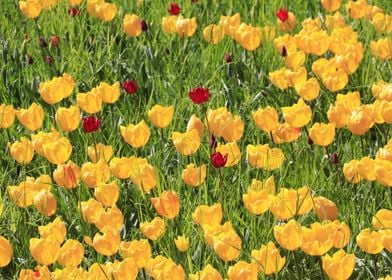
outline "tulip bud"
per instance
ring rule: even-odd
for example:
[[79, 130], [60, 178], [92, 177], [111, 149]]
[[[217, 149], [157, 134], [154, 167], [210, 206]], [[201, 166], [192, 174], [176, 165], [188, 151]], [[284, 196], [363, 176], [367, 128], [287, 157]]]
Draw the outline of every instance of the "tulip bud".
[[168, 8], [168, 12], [172, 15], [177, 15], [181, 12], [181, 8], [180, 7], [177, 3], [173, 2], [170, 5], [169, 10]]
[[46, 42], [45, 38], [41, 37], [39, 39], [39, 44], [41, 48], [46, 48], [48, 47], [48, 43]]
[[227, 162], [228, 154], [223, 155], [219, 152], [215, 152], [217, 153], [213, 153], [210, 158], [212, 163], [215, 168], [220, 168], [224, 166], [225, 166], [226, 162]]
[[228, 53], [225, 53], [225, 59], [227, 63], [231, 63], [232, 61], [232, 59], [230, 53], [226, 52]]
[[73, 8], [69, 8], [68, 10], [68, 14], [73, 17], [74, 17], [80, 14], [80, 10], [78, 8], [74, 7]]
[[141, 21], [140, 19], [140, 23], [141, 25], [142, 31], [147, 31], [148, 30], [148, 26], [145, 20], [143, 18]]
[[45, 62], [48, 64], [52, 64], [53, 62], [53, 57], [51, 55], [47, 55], [45, 58]]
[[132, 94], [136, 93], [138, 88], [137, 81], [133, 80], [134, 81], [130, 80], [127, 80], [123, 82], [123, 85], [124, 89], [127, 93], [132, 95]]
[[59, 44], [59, 40], [61, 39], [57, 36], [51, 36], [50, 39], [51, 45], [55, 47], [57, 47]]

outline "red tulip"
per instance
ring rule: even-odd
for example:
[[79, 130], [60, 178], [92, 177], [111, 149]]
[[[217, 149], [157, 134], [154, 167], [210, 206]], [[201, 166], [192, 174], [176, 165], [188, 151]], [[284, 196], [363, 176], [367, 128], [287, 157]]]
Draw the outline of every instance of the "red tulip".
[[227, 154], [223, 155], [219, 152], [214, 152], [216, 153], [211, 154], [210, 158], [212, 163], [215, 168], [219, 168], [224, 167], [227, 161], [228, 156]]
[[84, 132], [88, 133], [93, 132], [99, 129], [101, 124], [101, 122], [100, 118], [97, 117], [97, 118], [92, 115], [91, 115], [87, 117], [83, 117], [82, 122], [82, 124]]
[[282, 49], [281, 55], [284, 57], [288, 56], [287, 55], [287, 48], [286, 50], [285, 46], [283, 46]]
[[140, 24], [141, 24], [142, 31], [147, 31], [148, 30], [148, 26], [145, 20], [141, 19], [143, 20], [140, 20]]
[[189, 98], [196, 104], [200, 104], [208, 101], [209, 99], [209, 89], [207, 88], [198, 87], [196, 88], [191, 90], [188, 95], [189, 95]]
[[78, 8], [74, 7], [73, 8], [69, 8], [68, 10], [68, 14], [73, 17], [74, 17], [80, 14], [80, 10]]
[[229, 52], [228, 52], [226, 53], [225, 54], [225, 59], [227, 63], [231, 63], [232, 61], [232, 60], [231, 56]]
[[138, 88], [137, 81], [127, 80], [123, 82], [123, 86], [125, 90], [128, 94], [132, 94], [136, 93]]
[[181, 8], [180, 7], [177, 3], [173, 2], [170, 5], [170, 9], [169, 7], [168, 12], [172, 15], [177, 15], [181, 12]]
[[276, 14], [277, 17], [283, 22], [287, 21], [289, 17], [288, 12], [285, 8], [280, 8]]

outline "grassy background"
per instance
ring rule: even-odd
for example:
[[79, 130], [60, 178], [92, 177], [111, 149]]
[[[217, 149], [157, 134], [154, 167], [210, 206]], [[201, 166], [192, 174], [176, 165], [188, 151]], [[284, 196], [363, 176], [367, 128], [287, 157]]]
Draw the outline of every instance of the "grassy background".
[[[245, 124], [245, 133], [239, 144], [242, 154], [240, 165], [223, 170], [227, 203], [223, 221], [231, 221], [244, 244], [240, 259], [250, 261], [250, 251], [274, 239], [272, 230], [278, 221], [268, 212], [260, 216], [251, 215], [245, 208], [241, 198], [253, 178], [262, 179], [274, 174], [277, 186], [297, 188], [308, 184], [316, 194], [330, 198], [340, 207], [339, 220], [347, 222], [352, 231], [352, 237], [346, 251], [355, 253], [358, 259], [352, 279], [369, 279], [373, 277], [368, 255], [362, 253], [355, 243], [355, 237], [361, 229], [371, 226], [371, 217], [381, 208], [392, 209], [392, 191], [378, 184], [364, 181], [355, 186], [345, 182], [342, 172], [343, 163], [366, 155], [373, 156], [387, 141], [381, 132], [387, 125], [378, 125], [363, 137], [366, 144], [363, 152], [360, 147], [360, 138], [343, 129], [337, 130], [336, 140], [328, 149], [339, 154], [340, 164], [333, 166], [325, 158], [325, 149], [308, 145], [305, 131], [296, 143], [279, 145], [287, 156], [282, 168], [273, 172], [253, 169], [245, 161], [245, 149], [248, 144], [273, 143], [253, 122], [250, 112], [268, 105], [277, 108], [293, 104], [298, 98], [293, 89], [280, 91], [269, 83], [268, 73], [282, 67], [284, 62], [269, 41], [252, 53], [246, 52], [230, 38], [226, 38], [217, 46], [208, 45], [202, 38], [203, 27], [219, 21], [221, 15], [241, 14], [241, 21], [260, 26], [275, 24], [275, 12], [283, 5], [295, 13], [299, 22], [306, 18], [325, 14], [318, 1], [223, 1], [201, 0], [196, 4], [186, 1], [178, 1], [185, 17], [196, 16], [199, 27], [193, 37], [186, 39], [164, 34], [161, 28], [161, 17], [167, 15], [169, 1], [147, 1], [140, 9], [135, 1], [115, 1], [118, 5], [118, 14], [113, 22], [105, 23], [89, 16], [83, 3], [80, 15], [74, 18], [68, 16], [66, 4], [62, 3], [50, 11], [43, 12], [37, 21], [27, 19], [19, 12], [16, 1], [3, 1], [0, 6], [0, 38], [2, 59], [0, 66], [0, 103], [13, 104], [15, 108], [27, 107], [34, 101], [42, 105], [46, 113], [43, 130], [48, 131], [54, 125], [54, 113], [57, 107], [76, 103], [76, 93], [88, 91], [102, 81], [111, 82], [132, 79], [138, 80], [139, 90], [135, 96], [123, 94], [115, 105], [105, 105], [99, 115], [103, 121], [101, 130], [96, 136], [98, 141], [113, 146], [115, 156], [145, 156], [159, 173], [159, 186], [144, 198], [130, 182], [120, 181], [121, 193], [118, 205], [125, 217], [125, 227], [121, 233], [124, 241], [143, 237], [138, 229], [139, 223], [153, 218], [156, 214], [148, 199], [163, 190], [176, 190], [181, 198], [181, 211], [177, 219], [180, 228], [168, 221], [166, 234], [156, 242], [151, 242], [154, 254], [162, 254], [183, 265], [187, 273], [198, 271], [209, 262], [224, 275], [231, 263], [224, 263], [204, 242], [202, 229], [191, 222], [191, 214], [198, 205], [219, 202], [217, 172], [209, 166], [206, 184], [196, 189], [188, 188], [181, 180], [181, 171], [190, 162], [201, 164], [209, 162], [207, 134], [197, 154], [190, 157], [180, 156], [175, 150], [170, 137], [172, 131], [184, 131], [189, 117], [195, 113], [202, 118], [200, 107], [192, 104], [187, 95], [190, 89], [200, 85], [210, 88], [211, 96], [208, 108], [228, 107], [231, 112], [240, 115]], [[17, 185], [27, 176], [37, 177], [41, 174], [50, 174], [55, 167], [36, 155], [33, 161], [23, 171], [9, 154], [5, 145], [31, 133], [16, 122], [9, 130], [0, 130], [0, 145], [4, 147], [0, 157], [0, 198], [4, 204], [4, 212], [0, 219], [0, 234], [11, 240], [14, 250], [13, 262], [0, 270], [0, 279], [15, 278], [21, 268], [32, 268], [36, 265], [29, 252], [29, 239], [38, 236], [37, 226], [44, 224], [55, 218], [44, 218], [33, 209], [20, 209], [10, 201], [6, 191], [7, 185]], [[369, 42], [380, 37], [368, 21], [345, 18], [358, 31], [359, 39], [365, 47], [365, 54], [357, 72], [350, 76], [349, 84], [342, 92], [359, 89], [363, 104], [372, 102], [371, 85], [381, 79], [391, 82], [391, 63], [378, 61], [370, 55]], [[141, 149], [133, 149], [122, 140], [119, 131], [119, 124], [138, 123], [142, 118], [148, 122], [146, 111], [155, 104], [175, 105], [174, 119], [168, 128], [164, 129], [162, 138], [150, 122], [152, 134], [147, 145]], [[84, 235], [93, 236], [98, 229], [84, 222], [79, 212], [75, 210], [78, 204], [76, 191], [67, 191], [55, 186], [53, 190], [58, 202], [58, 214], [67, 223], [68, 237], [82, 241]], [[70, 98], [50, 107], [39, 97], [38, 84], [64, 72], [70, 73], [76, 80], [75, 92]], [[87, 161], [87, 146], [92, 144], [92, 137], [79, 130], [66, 134], [72, 142], [74, 148], [71, 159], [80, 166]], [[137, 38], [128, 38], [122, 29], [122, 16], [127, 13], [135, 13], [147, 21], [150, 29]], [[310, 102], [314, 117], [308, 128], [316, 121], [327, 121], [326, 112], [336, 96], [322, 87], [318, 100]], [[303, 279], [313, 279], [319, 272], [314, 259], [301, 253]], [[190, 236], [190, 250], [185, 255], [176, 250], [173, 240], [179, 233]], [[293, 255], [287, 254], [287, 262], [278, 279], [295, 279]], [[378, 259], [380, 276], [391, 273], [392, 256], [384, 253]], [[42, 49], [39, 45], [40, 35], [47, 40], [54, 34], [60, 37], [59, 48]], [[102, 262], [106, 260], [86, 247], [86, 257], [81, 265], [86, 268], [96, 261]], [[388, 0], [368, 1], [391, 13], [392, 2]], [[91, 190], [82, 184], [78, 187], [83, 201], [93, 197]], [[318, 219], [313, 212], [299, 219], [305, 226]], [[229, 65], [223, 60], [226, 52], [230, 52], [234, 63]], [[44, 57], [50, 54], [55, 59], [52, 65], [45, 64]], [[30, 55], [34, 62], [30, 65], [26, 61], [26, 55]], [[308, 56], [307, 67], [308, 71], [313, 58]], [[294, 31], [301, 29], [299, 23]], [[345, 14], [343, 4], [340, 10]]]

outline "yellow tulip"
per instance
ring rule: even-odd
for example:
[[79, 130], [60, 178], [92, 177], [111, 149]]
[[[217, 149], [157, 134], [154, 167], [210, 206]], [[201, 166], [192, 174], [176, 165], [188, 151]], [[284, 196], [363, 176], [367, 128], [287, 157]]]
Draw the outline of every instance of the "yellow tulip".
[[98, 161], [102, 159], [107, 163], [112, 156], [113, 154], [113, 149], [111, 145], [105, 145], [101, 143], [99, 143], [94, 146], [89, 146], [87, 152], [90, 159], [93, 163], [97, 163]]
[[383, 160], [377, 160], [376, 163], [375, 172], [376, 170], [376, 180], [381, 184], [385, 186], [392, 187], [392, 163], [391, 161]]
[[172, 120], [174, 111], [174, 106], [170, 106], [166, 107], [159, 105], [154, 105], [148, 112], [148, 116], [150, 120], [154, 125], [155, 127], [160, 128], [164, 128], [168, 126]]
[[140, 230], [144, 236], [145, 236], [149, 239], [154, 241], [156, 240], [164, 233], [165, 229], [165, 223], [163, 219], [159, 217], [155, 217], [151, 222], [144, 222], [140, 223]]
[[361, 249], [363, 251], [369, 254], [378, 254], [382, 251], [384, 247], [383, 246], [381, 237], [382, 237], [380, 233], [376, 231], [372, 231], [369, 229], [364, 229], [357, 235], [356, 240], [357, 244]]
[[220, 203], [217, 203], [210, 206], [206, 205], [201, 205], [196, 208], [192, 214], [192, 218], [193, 222], [201, 226], [206, 225], [218, 225], [221, 223], [223, 215], [221, 205]]
[[258, 278], [258, 273], [257, 266], [254, 262], [250, 263], [248, 263], [244, 261], [239, 261], [234, 265], [229, 267], [228, 272], [228, 280], [240, 280], [244, 279], [251, 280], [257, 280]]
[[334, 221], [337, 217], [338, 213], [338, 209], [335, 203], [328, 199], [322, 196], [319, 196], [314, 198], [314, 205], [317, 216], [322, 220], [327, 220]]
[[349, 13], [350, 17], [354, 19], [358, 19], [364, 17], [365, 17], [366, 13], [368, 7], [367, 0], [360, 0], [353, 2], [355, 1], [350, 0], [346, 5], [346, 9]]
[[34, 238], [30, 239], [29, 244], [30, 253], [36, 262], [42, 265], [50, 265], [54, 263], [57, 259], [60, 253], [60, 244], [56, 239], [51, 236], [47, 236], [49, 237], [42, 239]]
[[69, 96], [70, 96], [74, 88], [75, 83], [71, 75], [65, 73], [60, 77], [56, 77], [49, 81], [39, 83], [39, 91], [40, 95], [45, 102], [52, 105], [57, 103]]
[[41, 106], [36, 103], [32, 103], [28, 109], [24, 109], [16, 110], [15, 113], [20, 123], [26, 128], [32, 131], [34, 131], [42, 127], [44, 116], [44, 112]]
[[76, 106], [72, 106], [68, 108], [60, 107], [58, 108], [55, 115], [56, 124], [64, 131], [69, 132], [76, 130], [78, 128], [80, 121], [80, 111], [79, 107]]
[[33, 19], [39, 16], [42, 10], [42, 6], [40, 1], [38, 0], [28, 0], [26, 1], [19, 1], [19, 8], [25, 16], [31, 19]]
[[309, 132], [309, 136], [314, 143], [320, 146], [321, 146], [325, 147], [329, 145], [334, 141], [335, 133], [335, 124], [331, 123], [326, 124], [322, 123], [314, 123], [312, 127]]
[[208, 126], [211, 134], [212, 133], [217, 137], [222, 137], [228, 142], [240, 141], [244, 131], [244, 124], [239, 116], [235, 116], [233, 117], [232, 113], [228, 111], [226, 107], [221, 107], [215, 110], [208, 110], [207, 115]]
[[285, 32], [289, 32], [295, 28], [296, 24], [296, 19], [295, 15], [291, 12], [288, 12], [288, 18], [286, 21], [282, 21], [278, 19], [277, 18], [278, 28], [279, 30]]
[[110, 174], [110, 170], [105, 161], [101, 160], [94, 164], [90, 162], [84, 163], [81, 168], [81, 177], [83, 181], [89, 188], [93, 188], [97, 186], [97, 185], [101, 183], [105, 183], [109, 180]]
[[183, 235], [182, 236], [178, 236], [174, 241], [177, 248], [180, 252], [186, 252], [188, 250], [189, 246], [189, 238]]
[[120, 209], [119, 209], [114, 205], [113, 207], [104, 209], [103, 211], [99, 211], [99, 214], [96, 216], [95, 225], [101, 232], [105, 232], [107, 228], [108, 229], [113, 230], [120, 231], [120, 230], [124, 223], [124, 217]]
[[126, 14], [123, 19], [123, 27], [124, 31], [127, 35], [131, 37], [135, 37], [139, 36], [142, 32], [142, 28], [139, 17], [137, 15], [133, 14]]
[[281, 167], [285, 157], [281, 149], [277, 148], [270, 148], [268, 144], [262, 145], [260, 144], [255, 146], [253, 145], [248, 145], [246, 149], [247, 159], [251, 166], [257, 168], [261, 168], [269, 170], [273, 170]]
[[93, 224], [97, 222], [99, 218], [101, 213], [105, 211], [101, 203], [96, 200], [92, 198], [91, 198], [87, 201], [82, 201], [81, 204], [81, 208], [83, 219], [88, 223]]
[[79, 266], [79, 265], [82, 261], [84, 257], [84, 249], [82, 245], [79, 241], [71, 239], [68, 239], [62, 246], [60, 249], [59, 255], [57, 261], [59, 264], [65, 267], [74, 266]]
[[302, 235], [302, 229], [300, 224], [294, 220], [290, 220], [288, 223], [275, 226], [274, 229], [274, 236], [279, 245], [286, 249], [291, 251], [296, 250], [302, 245], [303, 236]]
[[196, 115], [192, 115], [187, 124], [187, 127], [186, 131], [188, 132], [192, 130], [192, 129], [196, 129], [198, 132], [200, 139], [203, 137], [204, 131], [204, 127], [203, 123]]
[[94, 195], [97, 200], [102, 203], [103, 206], [109, 207], [113, 207], [116, 203], [119, 197], [119, 188], [116, 182], [115, 181], [106, 184], [104, 183], [99, 184], [94, 190]]
[[349, 162], [344, 164], [343, 169], [343, 173], [347, 181], [353, 184], [359, 183], [363, 178], [361, 177], [359, 173], [358, 168], [359, 161], [357, 160], [352, 160]]
[[136, 124], [137, 125], [130, 124], [126, 127], [124, 126], [120, 126], [121, 135], [128, 144], [135, 148], [139, 148], [143, 146], [148, 142], [150, 135], [150, 129], [143, 120]]
[[96, 17], [97, 16], [96, 14], [96, 10], [97, 6], [105, 2], [103, 1], [105, 0], [87, 0], [86, 7], [87, 5], [87, 10], [90, 16]]
[[235, 32], [234, 37], [237, 42], [244, 48], [249, 51], [252, 51], [259, 47], [261, 43], [261, 32], [260, 28], [251, 26], [244, 23], [241, 23], [237, 30]]
[[57, 217], [54, 221], [44, 226], [38, 226], [38, 230], [40, 235], [40, 237], [44, 239], [49, 237], [50, 236], [54, 239], [60, 244], [64, 242], [66, 236], [67, 230], [65, 223], [60, 219], [62, 218]]
[[306, 105], [303, 99], [299, 99], [299, 101], [295, 104], [289, 107], [284, 107], [280, 108], [282, 109], [283, 116], [286, 122], [295, 127], [300, 128], [307, 125], [311, 119], [312, 117], [312, 111], [310, 107], [311, 106]]
[[310, 228], [302, 227], [303, 239], [302, 243], [301, 248], [307, 255], [314, 256], [319, 256], [323, 255], [327, 252], [333, 247], [334, 243], [332, 237], [327, 229], [328, 227], [327, 225], [323, 225], [319, 223], [313, 223]]
[[387, 209], [380, 209], [375, 215], [372, 220], [372, 224], [375, 228], [380, 229], [388, 228], [392, 228], [392, 211]]
[[223, 145], [219, 143], [215, 150], [216, 152], [220, 152], [223, 155], [227, 155], [227, 160], [225, 166], [226, 167], [230, 167], [235, 165], [238, 164], [241, 158], [241, 152], [236, 142], [234, 141]]
[[182, 16], [178, 16], [177, 20], [176, 21], [175, 27], [177, 34], [181, 37], [192, 37], [195, 32], [197, 27], [196, 18], [194, 17], [189, 19], [187, 18], [183, 18]]
[[13, 124], [15, 116], [15, 111], [12, 105], [8, 105], [2, 104], [0, 106], [0, 128], [7, 128], [11, 126]]
[[168, 279], [185, 280], [185, 273], [181, 265], [178, 265], [173, 262], [172, 259], [168, 258], [158, 255], [157, 257], [149, 259], [148, 264], [147, 264], [145, 269], [148, 275], [150, 276], [154, 279]]
[[257, 126], [264, 131], [268, 133], [269, 133], [273, 130], [277, 129], [279, 121], [279, 117], [277, 112], [275, 108], [268, 106], [265, 109], [261, 108], [254, 112], [252, 112], [252, 116]]
[[224, 29], [224, 33], [234, 38], [236, 30], [239, 28], [241, 20], [240, 19], [240, 13], [237, 13], [232, 16], [221, 16], [219, 23], [223, 28]]
[[102, 107], [102, 100], [99, 94], [98, 94], [96, 90], [92, 90], [92, 91], [85, 93], [78, 93], [77, 96], [77, 104], [79, 108], [80, 108], [87, 113], [92, 114], [96, 113], [100, 111]]
[[44, 151], [43, 147], [45, 143], [46, 144], [56, 141], [60, 139], [60, 135], [53, 127], [51, 132], [44, 132], [40, 131], [36, 134], [31, 134], [32, 143], [34, 147], [34, 149], [40, 156], [44, 157]]
[[204, 40], [209, 43], [216, 45], [224, 38], [225, 32], [224, 34], [224, 29], [222, 25], [210, 24], [204, 28], [203, 33]]
[[110, 163], [109, 168], [112, 175], [117, 178], [122, 179], [126, 179], [130, 177], [130, 173], [132, 168], [131, 165], [132, 161], [130, 158], [124, 157], [119, 158], [115, 157], [110, 161]]
[[111, 21], [113, 20], [117, 13], [117, 8], [116, 4], [103, 2], [104, 3], [99, 4], [95, 6], [95, 12], [97, 17], [106, 22]]
[[162, 20], [162, 28], [165, 33], [172, 34], [176, 33], [176, 24], [178, 17], [178, 16], [173, 15], [171, 16], [163, 17]]
[[251, 261], [257, 265], [257, 269], [266, 275], [277, 274], [283, 267], [285, 263], [286, 259], [285, 257], [281, 257], [278, 250], [273, 242], [268, 242], [268, 244], [261, 246], [260, 250], [252, 250], [251, 254], [254, 261]]
[[12, 258], [13, 252], [13, 251], [12, 247], [10, 243], [5, 237], [1, 236], [0, 237], [0, 252], [1, 250], [0, 259], [0, 268], [3, 267], [7, 266], [10, 262]]
[[331, 280], [344, 280], [349, 279], [353, 271], [355, 265], [356, 259], [354, 254], [348, 254], [342, 249], [341, 249], [335, 253], [331, 256], [328, 254], [322, 257], [322, 265], [323, 269]]
[[305, 82], [301, 84], [295, 85], [295, 89], [298, 95], [303, 99], [307, 101], [310, 101], [315, 99], [319, 96], [320, 86], [316, 78], [312, 77]]
[[80, 181], [80, 169], [76, 164], [69, 160], [67, 164], [59, 164], [53, 173], [53, 178], [57, 185], [64, 188], [68, 189], [72, 189], [79, 185]]
[[43, 149], [44, 155], [49, 162], [53, 164], [62, 164], [69, 159], [70, 156], [72, 152], [72, 145], [68, 138], [64, 137], [61, 138], [48, 143], [43, 144]]
[[26, 164], [30, 163], [34, 156], [34, 148], [32, 142], [27, 139], [23, 137], [18, 141], [14, 142], [10, 147], [10, 151], [11, 155], [18, 163], [22, 164]]
[[185, 183], [186, 184], [190, 186], [195, 187], [199, 186], [205, 181], [206, 175], [206, 166], [205, 164], [201, 165], [203, 166], [197, 167], [193, 164], [188, 164], [186, 168], [186, 169], [183, 170], [182, 174], [182, 178]]
[[96, 233], [93, 239], [93, 246], [96, 251], [100, 254], [106, 256], [111, 256], [115, 254], [118, 250], [120, 245], [121, 239], [119, 232], [116, 230], [107, 228], [103, 234], [99, 233]]
[[349, 117], [347, 124], [348, 129], [354, 134], [357, 135], [362, 135], [366, 133], [373, 125], [374, 124], [372, 121], [371, 117], [365, 109], [366, 108], [362, 107], [351, 112], [351, 114]]
[[35, 208], [42, 214], [46, 216], [51, 216], [56, 213], [57, 208], [57, 204], [56, 199], [53, 194], [50, 191], [44, 190], [41, 191], [35, 195], [33, 201]]
[[275, 191], [275, 185], [273, 180], [273, 176], [269, 177], [264, 183], [255, 179], [253, 179], [247, 193], [242, 196], [243, 201], [247, 210], [252, 214], [259, 215], [265, 212], [269, 209], [269, 205]]
[[128, 258], [120, 262], [116, 260], [111, 266], [110, 269], [109, 275], [112, 275], [114, 279], [126, 279], [133, 280], [137, 279], [138, 271], [137, 267], [135, 265], [135, 261], [132, 259]]
[[220, 273], [213, 267], [209, 264], [207, 264], [204, 268], [203, 270], [199, 271], [194, 274], [190, 274], [189, 276], [189, 280], [223, 280], [223, 279]]
[[151, 202], [158, 214], [168, 219], [173, 219], [179, 214], [180, 206], [180, 200], [176, 192], [172, 191], [165, 191], [158, 197], [151, 198]]
[[341, 2], [341, 0], [321, 0], [321, 3], [324, 9], [329, 12], [333, 12], [339, 9]]
[[147, 239], [142, 239], [140, 240], [134, 240], [130, 242], [121, 242], [120, 247], [120, 255], [124, 258], [122, 259], [130, 258], [134, 260], [137, 267], [140, 268], [144, 268], [147, 264], [148, 260], [152, 257], [151, 247]]
[[360, 177], [361, 177], [366, 180], [371, 181], [375, 181], [376, 179], [376, 172], [375, 170], [376, 164], [375, 160], [368, 157], [364, 157], [358, 162], [357, 169]]
[[198, 149], [200, 145], [200, 138], [197, 129], [193, 129], [188, 132], [183, 133], [177, 132], [178, 131], [172, 133], [172, 140], [175, 147], [178, 152], [184, 155], [190, 155], [196, 152]]
[[110, 85], [104, 82], [101, 82], [97, 88], [96, 86], [97, 93], [100, 97], [104, 103], [111, 104], [115, 103], [119, 98], [121, 94], [120, 88], [120, 84], [118, 81]]

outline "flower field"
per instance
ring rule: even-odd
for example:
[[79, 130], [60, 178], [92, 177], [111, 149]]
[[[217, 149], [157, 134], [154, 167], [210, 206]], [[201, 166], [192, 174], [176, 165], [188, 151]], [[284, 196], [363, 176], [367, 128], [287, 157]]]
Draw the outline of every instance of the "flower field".
[[0, 158], [0, 279], [91, 279], [217, 280], [292, 279], [392, 279], [392, 42], [392, 2], [388, 0], [324, 0], [298, 1], [182, 0], [177, 2], [150, 0], [18, 0], [2, 2], [0, 17], [1, 62], [0, 67], [0, 143], [3, 148]]

